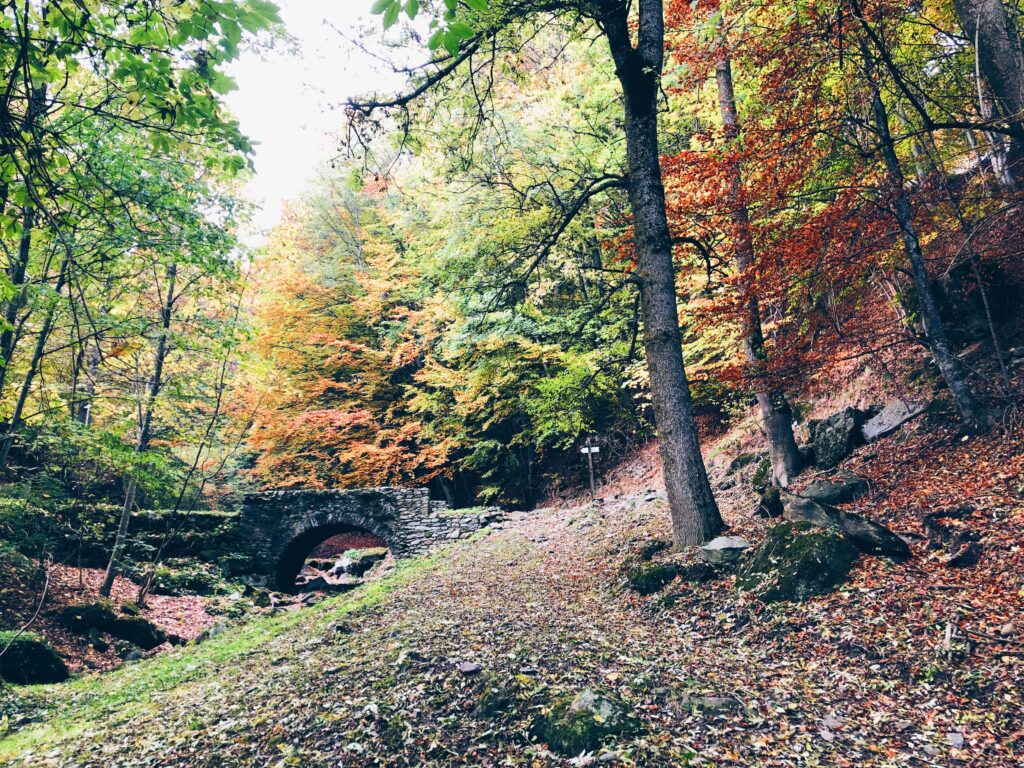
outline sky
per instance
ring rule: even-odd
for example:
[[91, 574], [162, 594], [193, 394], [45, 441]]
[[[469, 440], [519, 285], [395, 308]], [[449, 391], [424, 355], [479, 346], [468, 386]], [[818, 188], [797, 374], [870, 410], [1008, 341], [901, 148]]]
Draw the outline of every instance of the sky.
[[342, 123], [344, 101], [348, 98], [378, 90], [394, 90], [402, 83], [386, 65], [345, 38], [355, 38], [360, 29], [372, 28], [374, 38], [379, 38], [380, 18], [369, 15], [372, 0], [276, 0], [288, 33], [296, 45], [280, 44], [270, 51], [247, 50], [228, 70], [239, 86], [225, 100], [240, 121], [242, 130], [255, 144], [255, 177], [247, 184], [246, 195], [260, 207], [244, 239], [254, 245], [260, 244], [264, 233], [279, 220], [283, 203], [300, 195], [306, 183], [340, 151], [336, 135]]

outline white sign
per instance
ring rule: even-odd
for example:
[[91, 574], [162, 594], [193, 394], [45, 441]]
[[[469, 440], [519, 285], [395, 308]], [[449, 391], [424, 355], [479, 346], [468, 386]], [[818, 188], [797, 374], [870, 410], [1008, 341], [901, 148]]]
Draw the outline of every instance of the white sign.
[[599, 446], [593, 446], [591, 447], [585, 447], [580, 449], [580, 452], [584, 454], [593, 454], [601, 452]]

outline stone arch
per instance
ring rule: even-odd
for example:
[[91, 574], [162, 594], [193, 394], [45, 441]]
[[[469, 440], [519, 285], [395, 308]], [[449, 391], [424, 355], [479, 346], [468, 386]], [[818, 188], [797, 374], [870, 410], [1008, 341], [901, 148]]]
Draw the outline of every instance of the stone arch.
[[449, 510], [444, 502], [430, 501], [428, 489], [384, 487], [367, 489], [267, 491], [244, 496], [237, 533], [246, 559], [232, 568], [234, 574], [248, 576], [255, 583], [292, 588], [299, 569], [295, 558], [303, 557], [319, 542], [339, 533], [355, 530], [367, 531], [381, 538], [395, 557], [399, 559], [424, 553], [437, 544], [469, 537], [478, 529], [501, 519], [501, 510], [491, 509], [469, 511]]
[[295, 587], [295, 580], [307, 556], [320, 543], [340, 533], [363, 531], [371, 533], [382, 539], [387, 547], [394, 552], [395, 548], [392, 532], [387, 526], [364, 515], [325, 512], [303, 519], [302, 524], [290, 527], [282, 531], [282, 540], [275, 548], [277, 552], [273, 578], [274, 585], [281, 591], [292, 591]]

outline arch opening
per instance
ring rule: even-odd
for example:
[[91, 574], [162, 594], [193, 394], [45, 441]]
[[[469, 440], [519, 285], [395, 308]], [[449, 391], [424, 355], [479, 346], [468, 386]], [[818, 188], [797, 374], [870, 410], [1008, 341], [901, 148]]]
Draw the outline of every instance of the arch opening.
[[278, 590], [289, 593], [318, 590], [341, 591], [359, 586], [363, 575], [389, 555], [389, 544], [381, 533], [347, 523], [339, 522], [313, 526], [296, 535], [283, 549], [277, 563], [275, 582]]

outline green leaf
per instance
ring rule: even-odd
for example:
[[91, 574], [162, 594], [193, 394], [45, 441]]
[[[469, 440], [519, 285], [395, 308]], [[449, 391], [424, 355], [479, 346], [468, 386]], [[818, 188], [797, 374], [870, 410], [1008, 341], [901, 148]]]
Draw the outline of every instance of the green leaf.
[[388, 10], [393, 6], [397, 4], [397, 0], [376, 0], [371, 7], [371, 13], [376, 14], [381, 14]]
[[388, 29], [397, 22], [401, 8], [400, 4], [398, 2], [394, 2], [385, 12], [382, 21], [384, 29]]
[[474, 10], [480, 12], [485, 12], [488, 8], [488, 0], [466, 0], [467, 5]]
[[405, 7], [405, 12], [409, 19], [415, 19], [420, 9], [420, 4], [419, 0], [406, 0]]
[[444, 30], [439, 28], [434, 31], [430, 36], [427, 43], [428, 49], [432, 51], [436, 50], [441, 45], [444, 32]]

